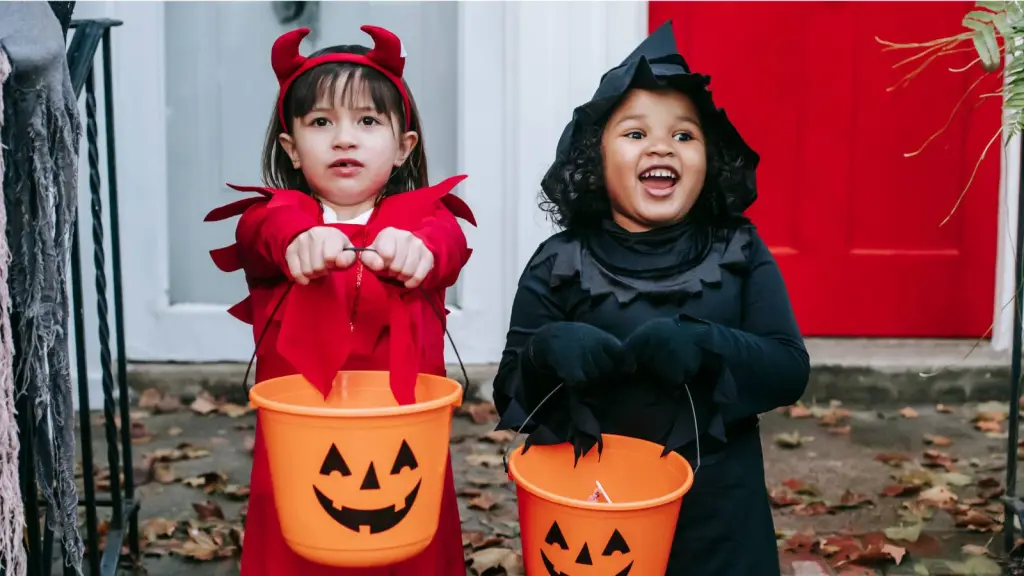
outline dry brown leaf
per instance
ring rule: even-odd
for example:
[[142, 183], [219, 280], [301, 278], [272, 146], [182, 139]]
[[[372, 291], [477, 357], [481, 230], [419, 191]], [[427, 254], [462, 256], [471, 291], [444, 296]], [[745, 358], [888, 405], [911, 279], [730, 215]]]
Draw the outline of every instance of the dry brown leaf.
[[886, 453], [879, 453], [875, 455], [874, 459], [885, 464], [892, 466], [900, 466], [903, 462], [907, 462], [911, 460], [910, 455], [903, 453], [890, 452]]
[[934, 486], [923, 491], [918, 496], [918, 500], [922, 502], [935, 505], [941, 507], [948, 506], [958, 501], [957, 495], [951, 491], [947, 486]]
[[947, 414], [955, 412], [953, 408], [946, 405], [940, 403], [936, 405], [935, 410], [939, 413], [945, 413]]
[[472, 508], [484, 511], [489, 511], [498, 505], [498, 500], [489, 492], [485, 491], [475, 497], [470, 499], [468, 502], [469, 507]]
[[148, 410], [156, 407], [163, 398], [163, 394], [159, 389], [153, 388], [148, 388], [141, 393], [139, 397], [138, 404], [139, 408]]
[[806, 443], [813, 441], [813, 437], [802, 436], [798, 431], [787, 433], [780, 433], [775, 435], [774, 440], [775, 444], [784, 448], [796, 448]]
[[183, 479], [181, 483], [194, 488], [199, 488], [208, 494], [210, 494], [227, 484], [228, 478], [225, 473], [217, 471], [211, 471], [192, 477]]
[[486, 424], [498, 421], [498, 413], [493, 403], [489, 402], [475, 402], [473, 403], [464, 403], [456, 412], [456, 414], [469, 416], [475, 424]]
[[505, 540], [499, 536], [487, 535], [479, 531], [462, 532], [462, 537], [463, 547], [469, 547], [475, 550], [492, 547], [502, 544]]
[[989, 550], [984, 546], [972, 544], [966, 544], [961, 547], [961, 550], [964, 554], [972, 556], [986, 556], [990, 555]]
[[913, 408], [908, 406], [904, 408], [899, 411], [900, 416], [906, 419], [914, 419], [919, 418], [918, 412]]
[[787, 407], [787, 414], [789, 418], [796, 419], [808, 418], [812, 415], [812, 411], [806, 407], [802, 404], [798, 403], [798, 404]]
[[194, 412], [201, 415], [207, 415], [217, 410], [218, 406], [217, 403], [209, 393], [205, 391], [201, 391], [189, 407]]
[[851, 430], [851, 425], [846, 425], [844, 426], [832, 426], [825, 429], [829, 434], [838, 435], [846, 435], [850, 434]]
[[166, 431], [167, 435], [174, 437], [181, 435], [183, 433], [183, 429], [177, 426], [173, 426]]
[[480, 436], [480, 440], [497, 444], [507, 444], [512, 442], [515, 440], [516, 434], [514, 430], [496, 430], [487, 433]]
[[787, 488], [796, 494], [808, 495], [809, 496], [816, 496], [820, 495], [820, 491], [816, 486], [807, 483], [803, 480], [794, 478], [783, 480], [782, 484]]
[[231, 418], [237, 418], [248, 414], [253, 411], [253, 408], [249, 406], [243, 406], [229, 402], [225, 402], [217, 407], [218, 412]]
[[479, 466], [497, 468], [502, 468], [504, 465], [504, 461], [501, 454], [474, 453], [466, 456], [466, 462], [473, 466]]
[[470, 555], [468, 559], [471, 567], [474, 573], [479, 576], [490, 570], [501, 568], [505, 570], [506, 574], [510, 576], [516, 575], [517, 576], [522, 573], [522, 564], [520, 556], [512, 549], [500, 547], [492, 547], [479, 550]]
[[204, 520], [216, 519], [223, 520], [225, 519], [224, 514], [219, 504], [210, 500], [202, 502], [194, 502], [192, 505], [197, 514], [197, 516], [200, 520]]
[[168, 484], [173, 483], [178, 479], [171, 468], [170, 464], [166, 462], [155, 462], [152, 471], [152, 479], [162, 484]]
[[923, 439], [926, 444], [938, 447], [945, 447], [949, 446], [953, 443], [952, 440], [944, 436], [928, 434], [923, 435]]
[[990, 433], [1002, 433], [1002, 427], [1000, 423], [996, 421], [986, 420], [978, 420], [974, 425], [977, 430]]

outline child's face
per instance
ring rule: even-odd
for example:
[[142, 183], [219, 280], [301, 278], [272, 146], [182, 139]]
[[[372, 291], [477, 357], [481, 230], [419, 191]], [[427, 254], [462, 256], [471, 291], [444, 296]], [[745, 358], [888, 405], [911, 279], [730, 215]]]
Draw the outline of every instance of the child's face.
[[706, 159], [704, 135], [699, 124], [696, 108], [689, 98], [676, 90], [653, 91], [633, 89], [607, 121], [602, 138], [602, 154], [606, 187], [612, 207], [614, 221], [627, 230], [638, 232], [678, 222], [690, 211], [699, 195], [704, 183], [706, 171]]
[[[350, 209], [357, 214], [371, 207], [389, 179], [393, 168], [400, 166], [412, 151], [418, 139], [416, 131], [402, 133], [395, 116], [385, 113], [377, 113], [367, 92], [348, 103], [321, 101], [305, 116], [295, 119], [291, 134], [283, 134], [280, 141], [295, 166], [301, 170], [312, 191], [341, 215]], [[340, 84], [334, 94], [344, 94]], [[343, 77], [338, 80], [339, 84], [347, 80]]]

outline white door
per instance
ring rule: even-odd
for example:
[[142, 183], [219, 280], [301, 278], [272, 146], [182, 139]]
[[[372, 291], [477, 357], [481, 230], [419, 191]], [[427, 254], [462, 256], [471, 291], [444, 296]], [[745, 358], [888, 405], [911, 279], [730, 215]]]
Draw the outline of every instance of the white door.
[[[304, 55], [330, 44], [370, 44], [371, 39], [358, 29], [367, 22], [387, 27], [401, 37], [409, 55], [406, 75], [422, 115], [432, 183], [458, 173], [458, 5], [454, 3], [287, 2], [253, 3], [246, 2], [218, 3], [169, 2], [162, 5], [166, 111], [166, 214], [154, 214], [153, 226], [167, 225], [166, 291], [153, 301], [149, 317], [137, 325], [146, 337], [133, 334], [131, 360], [182, 361], [248, 361], [253, 347], [251, 328], [226, 314], [226, 308], [246, 296], [242, 273], [224, 274], [212, 264], [207, 251], [232, 243], [236, 219], [220, 223], [202, 223], [208, 210], [242, 197], [223, 183], [259, 184], [259, 160], [264, 135], [275, 101], [277, 85], [268, 61], [272, 42], [285, 31], [304, 26], [313, 30], [300, 49]], [[466, 363], [496, 361], [504, 327], [460, 308], [460, 298], [472, 273], [469, 269], [449, 296], [451, 332]], [[281, 12], [303, 11], [297, 20], [282, 22]], [[457, 193], [467, 196], [461, 185]]]

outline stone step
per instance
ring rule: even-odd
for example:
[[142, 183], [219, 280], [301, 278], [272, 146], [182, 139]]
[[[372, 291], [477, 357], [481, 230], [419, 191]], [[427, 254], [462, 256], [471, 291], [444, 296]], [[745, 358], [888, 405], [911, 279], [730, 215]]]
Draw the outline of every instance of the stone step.
[[[812, 363], [812, 373], [805, 399], [821, 401], [836, 399], [853, 406], [887, 406], [899, 404], [948, 403], [953, 404], [968, 401], [1007, 400], [1009, 396], [1010, 354], [993, 351], [987, 342], [968, 340], [876, 339], [811, 339], [806, 340]], [[246, 365], [239, 363], [190, 364], [186, 363], [129, 363], [130, 387], [137, 390], [153, 387], [188, 398], [194, 397], [200, 389], [241, 402], [245, 398], [241, 383]], [[491, 383], [497, 367], [493, 364], [466, 365], [470, 381], [468, 397], [490, 399], [492, 391]], [[457, 365], [449, 365], [449, 376], [461, 382], [463, 378]]]

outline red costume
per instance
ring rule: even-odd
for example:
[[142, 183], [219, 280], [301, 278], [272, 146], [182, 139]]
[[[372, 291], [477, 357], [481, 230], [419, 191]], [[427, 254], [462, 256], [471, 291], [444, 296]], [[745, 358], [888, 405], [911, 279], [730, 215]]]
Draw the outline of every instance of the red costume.
[[[337, 370], [391, 370], [392, 389], [399, 403], [410, 403], [417, 372], [444, 375], [445, 289], [454, 284], [471, 253], [456, 216], [476, 225], [471, 211], [461, 199], [449, 193], [466, 176], [457, 176], [434, 186], [386, 197], [376, 206], [366, 224], [325, 224], [321, 205], [312, 197], [294, 190], [231, 186], [237, 190], [261, 194], [212, 210], [205, 221], [215, 221], [241, 215], [236, 232], [236, 244], [210, 252], [215, 264], [225, 272], [244, 270], [251, 294], [229, 310], [234, 317], [253, 326], [254, 339], [261, 340], [257, 354], [256, 381], [300, 373], [326, 395]], [[280, 530], [273, 496], [267, 455], [257, 421], [252, 477], [241, 566], [242, 576], [333, 576], [344, 574], [371, 576], [464, 576], [465, 570], [459, 513], [449, 460], [438, 530], [432, 544], [420, 555], [396, 566], [373, 569], [341, 569], [314, 564], [298, 556], [286, 544]], [[285, 260], [286, 247], [302, 232], [323, 224], [340, 229], [356, 247], [370, 246], [379, 232], [388, 227], [410, 231], [422, 241], [434, 256], [434, 266], [419, 288], [410, 290], [367, 269], [358, 259], [353, 265], [302, 285], [292, 283]], [[354, 60], [387, 71], [391, 77], [400, 78], [405, 57], [397, 37], [379, 28], [364, 27], [375, 39], [375, 49], [365, 56], [332, 53], [312, 60], [297, 55], [298, 43], [307, 31], [299, 30], [283, 35], [274, 46], [273, 63], [284, 92], [293, 79], [321, 61]]]

